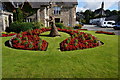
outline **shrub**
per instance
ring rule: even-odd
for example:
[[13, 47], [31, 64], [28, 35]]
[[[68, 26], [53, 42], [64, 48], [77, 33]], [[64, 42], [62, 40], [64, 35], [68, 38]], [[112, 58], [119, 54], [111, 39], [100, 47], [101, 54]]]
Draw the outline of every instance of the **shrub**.
[[68, 27], [70, 26], [63, 28], [65, 29], [75, 29], [72, 27]]
[[61, 29], [73, 29], [73, 27], [71, 27], [67, 26], [66, 28], [66, 25], [65, 27], [63, 23], [55, 23], [56, 27], [60, 28]]
[[9, 29], [5, 31], [10, 32], [16, 32], [17, 33], [29, 30], [33, 29], [33, 27], [32, 23], [24, 22], [19, 23], [21, 22], [13, 22], [12, 24], [11, 22]]
[[80, 24], [76, 24], [74, 28], [75, 29], [81, 29], [82, 27], [82, 25]]
[[34, 27], [32, 28], [35, 29], [39, 29], [45, 27], [43, 23], [39, 22], [34, 22], [32, 23]]
[[55, 23], [56, 27], [61, 28], [59, 29], [64, 29], [66, 27], [61, 23]]

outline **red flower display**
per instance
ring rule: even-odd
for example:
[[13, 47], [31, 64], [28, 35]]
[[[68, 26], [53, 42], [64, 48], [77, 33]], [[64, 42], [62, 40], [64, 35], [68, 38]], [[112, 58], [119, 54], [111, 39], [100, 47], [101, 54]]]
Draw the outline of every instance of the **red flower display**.
[[99, 40], [97, 40], [97, 38], [93, 36], [92, 35], [87, 33], [74, 31], [73, 37], [71, 37], [67, 39], [66, 39], [60, 43], [60, 50], [63, 51], [68, 51], [82, 49], [91, 48], [99, 46], [100, 44]]
[[111, 35], [115, 35], [115, 33], [113, 32], [111, 32], [99, 31], [94, 32], [97, 33], [106, 34]]
[[[52, 29], [50, 28], [43, 28], [39, 29], [36, 29], [27, 31], [17, 34], [16, 35], [16, 36], [11, 39], [12, 47], [19, 49], [30, 50], [37, 50], [44, 51], [46, 50], [48, 46], [48, 42], [45, 42], [47, 41], [41, 39], [39, 36], [40, 34], [44, 32], [49, 31]], [[63, 51], [68, 51], [82, 49], [97, 47], [97, 46], [101, 45], [99, 40], [97, 40], [97, 38], [93, 36], [92, 35], [87, 33], [81, 32], [75, 30], [71, 30], [63, 29], [58, 28], [58, 31], [65, 32], [71, 35], [72, 36], [66, 39], [60, 43], [60, 50]]]
[[[41, 39], [39, 36], [39, 34], [43, 32], [48, 31], [48, 30], [43, 29], [41, 30], [31, 30], [17, 34], [15, 38], [14, 36], [11, 41], [13, 47], [18, 49], [31, 50], [36, 50], [45, 51], [47, 49], [48, 43], [49, 42], [45, 42], [47, 41]], [[38, 32], [35, 32], [36, 31]]]
[[2, 37], [6, 37], [16, 35], [16, 33], [12, 33], [8, 34], [2, 34]]

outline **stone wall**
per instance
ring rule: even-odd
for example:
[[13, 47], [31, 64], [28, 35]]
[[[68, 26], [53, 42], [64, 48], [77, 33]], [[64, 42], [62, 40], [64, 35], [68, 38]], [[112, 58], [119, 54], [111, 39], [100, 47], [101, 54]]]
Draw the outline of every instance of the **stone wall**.
[[[46, 7], [41, 7], [39, 12], [40, 16], [40, 23], [41, 21], [44, 25], [49, 27], [49, 24], [46, 19], [48, 18], [49, 20], [49, 16], [54, 16], [56, 18], [60, 18], [60, 22], [61, 20], [65, 26], [72, 26], [73, 27], [75, 25], [76, 21], [76, 6], [68, 7], [62, 7], [61, 10], [61, 14], [57, 15], [55, 15], [53, 14], [54, 10], [54, 8], [53, 7], [49, 8], [46, 8], [49, 6], [44, 6]], [[39, 17], [38, 15], [37, 19]]]

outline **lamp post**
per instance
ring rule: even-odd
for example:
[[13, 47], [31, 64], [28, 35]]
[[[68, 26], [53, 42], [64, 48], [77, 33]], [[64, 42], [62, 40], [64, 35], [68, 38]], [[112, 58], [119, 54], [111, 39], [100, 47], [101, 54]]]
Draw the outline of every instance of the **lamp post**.
[[[50, 18], [49, 22], [51, 22], [51, 30], [49, 36], [53, 37], [60, 36], [60, 35], [55, 24], [55, 20], [54, 16], [49, 16]], [[53, 7], [54, 7], [55, 2], [51, 2], [53, 1], [51, 0], [49, 4], [50, 8]]]

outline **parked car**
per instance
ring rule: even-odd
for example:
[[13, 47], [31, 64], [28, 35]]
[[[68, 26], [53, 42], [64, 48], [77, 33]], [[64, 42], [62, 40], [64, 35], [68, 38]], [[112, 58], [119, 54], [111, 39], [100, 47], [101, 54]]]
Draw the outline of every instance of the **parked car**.
[[116, 30], [120, 30], [120, 22], [118, 22], [113, 28]]
[[115, 25], [115, 21], [103, 21], [101, 25], [101, 27], [114, 27]]

